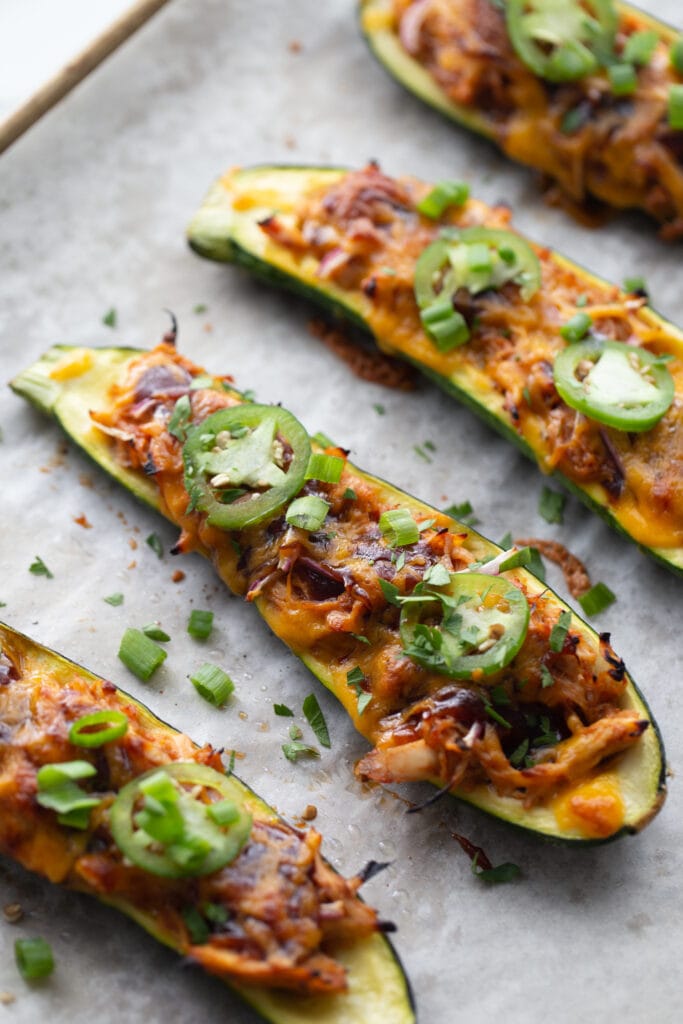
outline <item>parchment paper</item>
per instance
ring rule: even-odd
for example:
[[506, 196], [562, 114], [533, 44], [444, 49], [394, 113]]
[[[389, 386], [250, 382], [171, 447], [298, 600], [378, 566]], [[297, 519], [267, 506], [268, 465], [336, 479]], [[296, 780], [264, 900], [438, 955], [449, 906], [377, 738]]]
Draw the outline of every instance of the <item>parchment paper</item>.
[[[352, 2], [176, 0], [6, 154], [0, 169], [2, 216], [2, 376], [7, 381], [52, 343], [152, 345], [168, 326], [164, 306], [178, 314], [182, 350], [215, 372], [229, 371], [263, 401], [282, 401], [314, 431], [319, 428], [350, 447], [357, 463], [438, 505], [470, 499], [487, 535], [539, 536], [563, 540], [619, 598], [595, 623], [607, 631], [653, 706], [675, 771], [683, 742], [681, 631], [682, 584], [570, 499], [562, 526], [548, 526], [536, 512], [543, 481], [537, 470], [472, 416], [425, 383], [408, 395], [360, 382], [307, 332], [310, 307], [251, 281], [243, 272], [200, 261], [186, 249], [183, 230], [212, 179], [231, 164], [292, 162], [358, 165], [375, 156], [389, 173], [467, 177], [483, 199], [510, 201], [519, 227], [611, 279], [644, 272], [659, 310], [682, 321], [680, 250], [660, 244], [649, 221], [624, 218], [592, 233], [541, 204], [533, 178], [412, 99], [372, 60], [359, 36]], [[330, 861], [350, 873], [371, 857], [394, 865], [368, 885], [365, 895], [400, 926], [395, 942], [413, 982], [421, 1022], [573, 1023], [577, 1021], [666, 1024], [680, 1019], [682, 814], [680, 786], [674, 778], [663, 813], [638, 837], [580, 851], [536, 841], [449, 799], [407, 818], [404, 803], [381, 791], [367, 792], [353, 779], [352, 764], [367, 748], [336, 704], [245, 604], [229, 596], [199, 557], [171, 558], [175, 531], [112, 484], [62, 439], [58, 429], [4, 389], [0, 408], [2, 489], [0, 612], [9, 623], [119, 683], [192, 736], [244, 752], [238, 771], [260, 794], [291, 818], [314, 802]], [[0, 866], [0, 900], [24, 905], [24, 921], [0, 926], [0, 987], [17, 997], [0, 1015], [15, 1024], [124, 1021], [253, 1024], [254, 1016], [226, 987], [189, 968], [120, 915], [3, 862]], [[281, 754], [288, 724], [271, 711], [274, 700], [296, 707], [315, 690], [331, 727], [332, 749], [315, 762], [292, 765]], [[123, 628], [157, 619], [171, 635], [169, 658], [150, 684], [140, 684], [117, 660]], [[26, 986], [13, 965], [13, 939], [36, 933], [52, 942], [58, 967], [42, 986]], [[186, 676], [203, 660], [216, 660], [236, 679], [236, 694], [224, 710], [215, 710], [197, 697]], [[474, 878], [452, 830], [483, 846], [494, 862], [518, 862], [524, 877], [514, 883], [489, 888]], [[204, 647], [184, 632], [191, 607], [213, 609], [217, 627]], [[659, 16], [681, 17], [675, 0], [648, 1]], [[413, 446], [429, 439], [437, 446], [430, 465], [417, 456]], [[27, 570], [39, 554], [55, 578], [36, 577]], [[144, 541], [156, 531], [166, 551], [161, 561]], [[114, 590], [126, 594], [121, 608], [102, 602]], [[111, 306], [118, 312], [116, 329], [101, 324]], [[178, 567], [187, 574], [180, 584], [170, 578]], [[550, 580], [567, 596], [557, 573]]]

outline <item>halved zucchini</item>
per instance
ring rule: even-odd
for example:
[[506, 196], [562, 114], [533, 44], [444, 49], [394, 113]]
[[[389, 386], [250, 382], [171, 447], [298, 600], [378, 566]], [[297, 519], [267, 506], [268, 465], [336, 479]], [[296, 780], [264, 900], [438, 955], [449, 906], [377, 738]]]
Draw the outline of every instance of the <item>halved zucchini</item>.
[[[422, 547], [408, 548], [394, 576], [407, 566], [403, 581], [441, 558], [441, 547], [451, 544], [453, 564], [482, 563], [500, 554], [500, 548], [476, 532], [383, 481], [366, 474], [347, 463], [339, 483], [327, 486], [313, 482], [318, 493], [325, 493], [330, 509], [330, 533], [288, 536], [284, 519], [234, 534], [209, 527], [200, 514], [191, 510], [174, 453], [168, 470], [157, 464], [161, 492], [154, 498], [143, 470], [115, 466], [116, 477], [129, 489], [182, 526], [185, 549], [193, 548], [211, 559], [225, 583], [252, 599], [265, 620], [345, 707], [358, 730], [372, 742], [382, 744], [392, 717], [420, 706], [421, 699], [432, 694], [438, 703], [451, 685], [446, 678], [409, 665], [401, 649], [396, 625], [391, 623], [375, 559], [388, 566], [391, 550], [383, 543], [377, 524], [381, 510], [400, 507], [421, 526]], [[505, 577], [526, 594], [536, 626], [527, 664], [536, 678], [524, 700], [547, 700], [552, 688], [540, 665], [546, 661], [554, 670], [557, 646], [550, 635], [552, 622], [568, 624], [565, 670], [579, 647], [590, 666], [585, 685], [596, 696], [605, 687], [614, 694], [614, 718], [599, 719], [607, 724], [629, 720], [632, 739], [600, 751], [584, 769], [558, 783], [540, 802], [496, 790], [490, 782], [472, 779], [452, 793], [493, 815], [533, 833], [578, 844], [603, 841], [640, 830], [660, 809], [665, 795], [665, 761], [659, 732], [643, 699], [604, 636], [600, 637], [527, 569], [513, 568]], [[110, 349], [84, 349], [56, 346], [12, 382], [13, 390], [56, 419], [73, 441], [105, 469], [111, 469], [115, 443], [88, 418], [89, 409], [106, 416], [116, 405], [115, 395], [133, 395], [152, 359], [181, 363], [197, 377], [206, 376], [166, 346], [149, 353]], [[347, 562], [332, 566], [333, 554], [348, 544], [352, 546]], [[500, 717], [489, 703], [481, 735]], [[290, 587], [289, 574], [303, 552], [302, 573]], [[443, 785], [443, 779], [430, 768], [418, 776]], [[575, 717], [572, 735], [590, 739]], [[593, 820], [594, 809], [608, 807], [607, 819]], [[357, 595], [360, 606], [334, 602]], [[345, 575], [359, 587], [347, 593]], [[519, 693], [530, 680], [519, 679]]]
[[[36, 805], [32, 777], [20, 735], [13, 746], [13, 731], [27, 733], [26, 707], [34, 717], [27, 743], [28, 758], [53, 760], [59, 747], [65, 756], [87, 757], [92, 751], [69, 744], [63, 720], [75, 720], [88, 708], [114, 710], [128, 718], [128, 732], [134, 734], [133, 745], [116, 760], [116, 742], [109, 743], [111, 774], [131, 773], [131, 763], [150, 756], [157, 766], [190, 761], [196, 752], [199, 764], [206, 763], [207, 755], [218, 766], [217, 754], [198, 748], [133, 697], [5, 624], [0, 622], [0, 665], [5, 673], [1, 697], [3, 738], [0, 768], [2, 783], [0, 826], [0, 850], [43, 876], [94, 895], [132, 918], [159, 941], [201, 962], [197, 937], [190, 937], [190, 948], [177, 919], [178, 890], [164, 887], [157, 875], [148, 875], [151, 894], [158, 894], [159, 906], [151, 896], [144, 900], [144, 873], [132, 868], [137, 877], [132, 886], [139, 902], [88, 886], [88, 877], [99, 878], [96, 868], [77, 869], [80, 858], [102, 855], [107, 820], [97, 819], [97, 842], [90, 846], [94, 825], [81, 832], [57, 823], [55, 814]], [[345, 1024], [350, 1020], [364, 1024], [413, 1024], [415, 1018], [410, 987], [393, 948], [384, 935], [378, 932], [338, 943], [329, 951], [347, 971], [348, 990], [337, 994], [311, 995], [231, 981], [230, 986], [271, 1024]], [[274, 823], [297, 836], [267, 804], [233, 774], [223, 778], [231, 800], [247, 807], [255, 822]], [[188, 879], [187, 895], [198, 906], [198, 879]], [[102, 746], [95, 760], [99, 772], [108, 761]], [[118, 360], [113, 349], [106, 360], [110, 369]], [[16, 795], [21, 809], [21, 823], [17, 823]], [[112, 864], [112, 891], [117, 866]], [[41, 731], [44, 735], [44, 754], [41, 747]]]
[[[571, 83], [545, 82], [521, 62], [507, 38], [505, 6], [491, 2], [476, 3], [463, 0], [447, 11], [452, 39], [441, 21], [438, 35], [421, 50], [419, 25], [401, 32], [400, 17], [414, 23], [430, 12], [421, 2], [410, 5], [399, 0], [360, 0], [359, 11], [362, 32], [372, 53], [396, 80], [419, 98], [450, 119], [495, 143], [510, 158], [543, 173], [559, 185], [568, 204], [581, 207], [596, 199], [615, 208], [642, 208], [663, 224], [662, 237], [678, 238], [683, 230], [683, 175], [674, 148], [667, 148], [667, 89], [682, 82], [669, 60], [669, 49], [680, 33], [628, 3], [614, 3], [618, 18], [618, 39], [625, 41], [635, 32], [652, 32], [657, 41], [654, 59], [649, 57], [642, 68], [635, 63], [635, 86], [625, 95], [613, 91], [605, 68], [598, 68]], [[422, 53], [442, 45], [445, 59], [435, 75], [422, 59]], [[411, 53], [402, 42], [401, 35], [415, 51]], [[619, 57], [601, 58], [617, 65]]]
[[[397, 312], [388, 301], [384, 306], [357, 285], [349, 287], [322, 272], [322, 260], [304, 246], [279, 245], [276, 232], [267, 233], [259, 226], [280, 219], [285, 226], [298, 223], [303, 208], [357, 173], [333, 168], [256, 167], [227, 173], [213, 185], [188, 230], [189, 244], [201, 255], [214, 260], [238, 263], [266, 280], [302, 294], [369, 331], [382, 351], [411, 362], [445, 391], [469, 407], [608, 522], [673, 571], [683, 569], [683, 510], [683, 493], [675, 467], [680, 465], [681, 433], [680, 405], [683, 400], [683, 332], [636, 299], [557, 253], [531, 244], [540, 262], [544, 282], [528, 306], [539, 311], [528, 334], [523, 321], [515, 319], [517, 307], [526, 316], [525, 303], [511, 304], [508, 323], [515, 328], [514, 343], [529, 346], [536, 334], [559, 339], [559, 328], [576, 310], [566, 300], [587, 301], [584, 310], [599, 309], [601, 317], [617, 313], [634, 339], [671, 359], [668, 365], [675, 379], [677, 398], [658, 436], [656, 454], [652, 431], [640, 436], [636, 444], [647, 446], [635, 473], [640, 491], [633, 490], [627, 476], [621, 492], [616, 494], [600, 480], [575, 478], [555, 466], [554, 453], [545, 443], [545, 417], [532, 409], [524, 388], [511, 406], [503, 386], [491, 378], [479, 355], [469, 357], [470, 344], [445, 353], [424, 334], [411, 290], [417, 256], [408, 249], [412, 232], [426, 244], [425, 220], [414, 213], [414, 201], [425, 193], [426, 186], [411, 179], [403, 182], [412, 199], [411, 220], [402, 220], [406, 248], [391, 254], [389, 271], [399, 274], [412, 295], [401, 294]], [[441, 228], [461, 221], [500, 228], [507, 222], [505, 212], [474, 200], [432, 224], [433, 235]], [[673, 500], [659, 510], [653, 478], [647, 478], [647, 463], [654, 465], [654, 455], [669, 479]], [[384, 253], [381, 247], [374, 250], [371, 276], [381, 281]], [[554, 299], [553, 280], [561, 284], [561, 298]], [[605, 460], [611, 459], [615, 449], [605, 441]], [[493, 314], [499, 318], [507, 316], [504, 302]], [[393, 287], [395, 276], [385, 280], [383, 287]]]

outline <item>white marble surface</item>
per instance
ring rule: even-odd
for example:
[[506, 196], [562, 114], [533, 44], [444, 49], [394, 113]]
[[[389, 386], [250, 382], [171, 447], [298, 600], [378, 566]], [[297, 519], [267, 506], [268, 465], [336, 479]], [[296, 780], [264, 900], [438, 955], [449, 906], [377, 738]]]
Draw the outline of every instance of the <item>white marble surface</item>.
[[[470, 178], [481, 197], [511, 201], [520, 227], [615, 280], [644, 271], [659, 309], [683, 322], [680, 251], [661, 245], [646, 220], [622, 218], [600, 232], [588, 232], [539, 203], [531, 177], [408, 97], [372, 60], [358, 35], [351, 2], [302, 0], [285, 8], [274, 0], [175, 0], [7, 153], [1, 167], [0, 363], [5, 381], [54, 342], [152, 345], [167, 327], [164, 306], [177, 312], [182, 350], [217, 372], [228, 371], [265, 401], [283, 400], [313, 430], [322, 429], [349, 446], [357, 463], [438, 504], [470, 498], [488, 535], [537, 535], [562, 539], [618, 594], [618, 602], [599, 619], [646, 693], [662, 728], [674, 772], [680, 762], [683, 725], [680, 625], [683, 585], [570, 500], [563, 526], [548, 526], [536, 513], [542, 481], [537, 471], [470, 415], [425, 383], [408, 396], [357, 381], [305, 328], [311, 311], [305, 304], [256, 284], [240, 271], [204, 263], [186, 249], [183, 229], [212, 179], [229, 164], [259, 162], [358, 163], [377, 156], [389, 172]], [[680, 1019], [679, 965], [682, 936], [683, 806], [676, 778], [662, 813], [641, 836], [581, 851], [543, 844], [450, 800], [412, 818], [392, 796], [366, 792], [353, 780], [352, 763], [367, 749], [335, 703], [242, 602], [228, 596], [199, 557], [184, 560], [185, 581], [171, 583], [177, 560], [156, 557], [143, 540], [156, 530], [169, 550], [175, 531], [113, 486], [61, 438], [58, 429], [4, 389], [0, 402], [2, 494], [0, 597], [4, 619], [126, 687], [196, 738], [242, 750], [241, 775], [288, 816], [315, 802], [331, 861], [350, 872], [370, 857], [394, 860], [394, 867], [368, 884], [367, 896], [400, 925], [396, 943], [413, 981], [422, 1023], [462, 1022], [672, 1024]], [[209, 1020], [253, 1024], [254, 1016], [224, 986], [189, 969], [120, 915], [0, 863], [0, 905], [19, 899], [27, 912], [23, 923], [0, 926], [0, 987], [17, 997], [0, 1015], [13, 1024], [141, 1021], [186, 1024]], [[279, 752], [287, 729], [272, 713], [273, 700], [299, 708], [305, 695], [316, 689], [330, 726], [333, 746], [317, 763], [292, 765]], [[150, 685], [137, 683], [115, 656], [124, 628], [158, 618], [172, 636], [168, 660]], [[52, 980], [31, 989], [16, 975], [11, 950], [15, 937], [42, 933], [52, 944], [58, 965]], [[230, 705], [218, 712], [197, 698], [185, 675], [207, 654], [224, 665], [238, 684]], [[449, 833], [457, 830], [483, 846], [494, 861], [515, 860], [524, 872], [519, 883], [485, 889]], [[217, 626], [206, 650], [185, 634], [190, 606], [214, 609]], [[431, 466], [414, 455], [413, 444], [429, 438], [438, 446]], [[28, 573], [35, 554], [46, 560], [54, 580]], [[680, 13], [675, 0], [648, 5], [673, 21]], [[112, 609], [101, 598], [120, 589], [125, 605]], [[119, 313], [116, 330], [100, 322], [110, 306]], [[93, 527], [87, 531], [73, 520], [84, 513]]]

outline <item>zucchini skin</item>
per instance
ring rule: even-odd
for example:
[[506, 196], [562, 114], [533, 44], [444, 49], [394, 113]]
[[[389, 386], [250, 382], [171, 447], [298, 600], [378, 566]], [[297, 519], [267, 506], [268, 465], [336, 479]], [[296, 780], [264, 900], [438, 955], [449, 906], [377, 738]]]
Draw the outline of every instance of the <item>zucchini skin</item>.
[[[622, 699], [627, 707], [636, 707], [641, 718], [646, 718], [651, 723], [634, 751], [624, 756], [630, 760], [620, 762], [629, 792], [638, 794], [622, 827], [612, 835], [596, 838], [562, 832], [550, 810], [542, 808], [524, 809], [518, 799], [502, 797], [482, 785], [469, 792], [454, 791], [453, 795], [527, 832], [579, 846], [595, 845], [640, 831], [659, 811], [666, 795], [665, 778], [666, 768], [664, 750], [659, 730], [642, 695], [627, 673], [627, 688]], [[56, 346], [11, 383], [13, 390], [56, 419], [72, 440], [100, 465], [108, 468], [101, 452], [108, 450], [108, 440], [97, 430], [83, 436], [80, 417], [73, 410], [84, 408], [78, 380], [48, 389], [35, 385], [36, 378], [49, 378], [51, 369], [73, 351], [84, 351], [65, 346]], [[141, 354], [141, 350], [88, 349], [91, 364], [83, 389], [87, 396], [86, 412], [98, 400], [105, 405], [109, 388], [122, 370], [122, 362]], [[294, 650], [316, 677], [350, 711], [357, 729], [370, 739], [369, 725], [354, 713], [355, 702], [346, 686], [340, 688], [327, 664]], [[352, 467], [353, 471], [378, 490], [386, 501], [405, 503], [415, 511], [428, 515], [436, 510], [383, 481]], [[597, 633], [574, 613], [561, 599], [527, 571], [521, 570], [523, 577], [538, 592], [549, 592], [558, 607], [572, 612], [572, 625], [596, 645], [599, 639]], [[501, 549], [471, 528], [451, 520], [456, 532], [467, 534], [469, 548], [477, 559], [498, 554]], [[146, 500], [139, 492], [140, 474], [123, 470], [119, 477], [131, 492]], [[267, 604], [258, 597], [254, 603], [274, 632], [279, 635], [269, 616]], [[86, 382], [89, 377], [93, 378], [92, 387]], [[156, 510], [163, 511], [158, 501]]]
[[[561, 182], [542, 166], [529, 159], [518, 158], [507, 152], [504, 143], [504, 135], [498, 138], [491, 122], [476, 109], [454, 101], [441, 87], [428, 70], [404, 49], [396, 33], [387, 27], [373, 27], [372, 15], [382, 13], [386, 6], [383, 0], [358, 0], [357, 11], [361, 33], [371, 53], [393, 79], [419, 99], [462, 128], [470, 130], [491, 143], [509, 159], [541, 173], [548, 173], [565, 193]], [[669, 46], [680, 34], [673, 27], [631, 4], [616, 0], [615, 6], [619, 15], [636, 18], [640, 29], [653, 31]], [[642, 204], [614, 202], [587, 189], [586, 200], [595, 199], [602, 204], [613, 209], [640, 209], [649, 216], [655, 216]], [[665, 231], [667, 222], [663, 220], [662, 225]], [[679, 238], [678, 232], [672, 237]]]
[[[276, 990], [260, 989], [230, 981], [225, 983], [271, 1024], [344, 1024], [349, 1007], [344, 1007], [344, 995], [303, 1000], [303, 1011], [298, 1011], [291, 992], [283, 996]], [[377, 933], [368, 939], [367, 953], [371, 966], [363, 984], [385, 982], [394, 993], [402, 988], [402, 995], [396, 1016], [390, 1018], [392, 1024], [415, 1024], [415, 1008], [411, 987], [394, 947], [383, 934]], [[22, 660], [45, 665], [50, 669], [55, 669], [67, 679], [71, 674], [99, 684], [100, 679], [84, 667], [0, 621], [0, 652], [4, 642], [22, 651]], [[133, 919], [159, 942], [180, 952], [172, 937], [164, 932], [159, 919], [121, 900], [97, 897]], [[118, 687], [115, 695], [135, 707], [145, 721], [157, 731], [177, 734], [178, 730], [158, 717], [140, 701]], [[283, 820], [250, 787], [232, 773], [231, 778], [267, 820]], [[363, 965], [362, 952], [350, 948], [350, 979], [353, 987], [353, 969]], [[378, 1008], [367, 1016], [368, 1024], [383, 1024], [381, 1003], [382, 993], [377, 991]]]
[[[249, 214], [233, 209], [229, 187], [220, 179], [213, 185], [189, 226], [187, 234], [189, 246], [199, 255], [218, 262], [232, 262], [246, 269], [260, 279], [306, 298], [334, 316], [350, 322], [371, 336], [381, 350], [414, 366], [442, 390], [467, 407], [499, 434], [511, 442], [528, 458], [538, 464], [538, 458], [526, 441], [500, 416], [472, 392], [402, 351], [392, 348], [391, 337], [379, 337], [364, 314], [361, 301], [354, 302], [356, 293], [348, 293], [321, 280], [309, 281], [271, 260], [265, 247], [260, 253], [252, 244]], [[610, 507], [556, 468], [549, 474], [623, 536], [627, 538], [642, 551], [675, 574], [683, 576], [683, 546], [666, 548], [645, 545], [634, 538], [611, 511]], [[330, 184], [348, 168], [257, 165], [237, 172], [237, 181], [253, 175], [257, 186], [260, 175], [267, 176], [270, 189], [277, 178], [281, 178], [284, 193], [289, 198], [296, 189], [296, 177], [300, 176], [300, 195], [304, 196], [309, 175], [317, 185], [327, 176]], [[546, 249], [554, 263], [569, 270], [586, 283], [611, 284], [602, 278], [558, 253]], [[663, 330], [680, 344], [683, 354], [683, 332], [649, 307], [641, 311], [651, 326]], [[261, 207], [258, 214], [266, 215]]]

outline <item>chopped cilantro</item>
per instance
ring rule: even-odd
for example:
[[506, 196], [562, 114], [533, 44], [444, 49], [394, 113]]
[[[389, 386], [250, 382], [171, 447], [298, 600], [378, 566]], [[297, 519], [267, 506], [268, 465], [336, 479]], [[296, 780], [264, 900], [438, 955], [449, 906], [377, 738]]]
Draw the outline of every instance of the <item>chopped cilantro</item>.
[[316, 749], [304, 743], [297, 741], [293, 742], [282, 744], [282, 750], [286, 758], [290, 761], [295, 762], [304, 757], [318, 757], [319, 753]]
[[327, 724], [315, 694], [310, 694], [304, 699], [303, 706], [303, 711], [306, 718], [320, 744], [329, 749], [331, 745]]
[[554, 680], [552, 675], [546, 665], [542, 664], [541, 667], [541, 682], [542, 688], [547, 688], [554, 685]]
[[123, 593], [117, 592], [103, 598], [104, 602], [112, 606], [118, 606], [122, 605], [124, 601], [124, 597]]
[[289, 729], [289, 733], [290, 739], [295, 741], [300, 739], [304, 735], [302, 730], [297, 724], [292, 724]]
[[552, 628], [549, 641], [550, 648], [553, 652], [558, 653], [562, 651], [571, 620], [571, 613], [565, 609], [560, 615], [558, 621]]
[[529, 739], [526, 737], [512, 753], [509, 758], [510, 763], [515, 767], [519, 767], [523, 763], [529, 749]]
[[385, 406], [380, 403], [376, 403], [372, 405], [374, 410], [378, 415], [384, 415], [386, 411]]
[[432, 463], [432, 459], [430, 455], [424, 450], [422, 446], [418, 445], [414, 445], [413, 449], [418, 456], [428, 463]]
[[511, 724], [501, 715], [495, 710], [491, 704], [486, 703], [484, 706], [486, 712], [490, 718], [505, 728], [511, 728]]
[[357, 500], [357, 495], [355, 491], [351, 488], [347, 487], [342, 496], [344, 500], [350, 500], [354, 501]]
[[102, 319], [102, 323], [107, 326], [111, 328], [115, 328], [117, 324], [117, 314], [116, 309], [112, 307], [103, 315]]
[[53, 574], [40, 556], [35, 556], [33, 563], [32, 562], [29, 568], [29, 572], [34, 575], [39, 576], [44, 576], [50, 579], [54, 578]]
[[489, 869], [479, 869], [478, 864], [479, 855], [477, 852], [472, 860], [472, 871], [475, 876], [484, 882], [495, 883], [503, 883], [513, 880], [521, 875], [521, 871], [518, 865], [511, 862], [506, 862]]
[[202, 303], [197, 303], [193, 308], [193, 313], [199, 315], [207, 312], [208, 308], [206, 304]]
[[275, 714], [282, 717], [294, 717], [294, 712], [288, 706], [280, 703], [274, 703], [273, 708]]
[[161, 559], [163, 556], [163, 547], [161, 539], [155, 531], [146, 538], [146, 542], [152, 550], [156, 553], [157, 557]]
[[180, 397], [176, 402], [172, 413], [168, 423], [168, 430], [170, 434], [181, 442], [185, 442], [188, 427], [191, 416], [191, 404], [189, 396], [186, 394]]
[[563, 521], [563, 513], [566, 500], [566, 496], [549, 488], [544, 486], [540, 496], [538, 510], [540, 515], [549, 523], [556, 523], [561, 524]]
[[468, 499], [460, 503], [456, 503], [449, 506], [443, 510], [445, 514], [452, 517], [467, 526], [473, 526], [481, 521], [474, 515], [473, 507]]
[[399, 590], [397, 586], [385, 580], [380, 579], [380, 587], [386, 600], [390, 604], [398, 606], [400, 605], [399, 596]]

